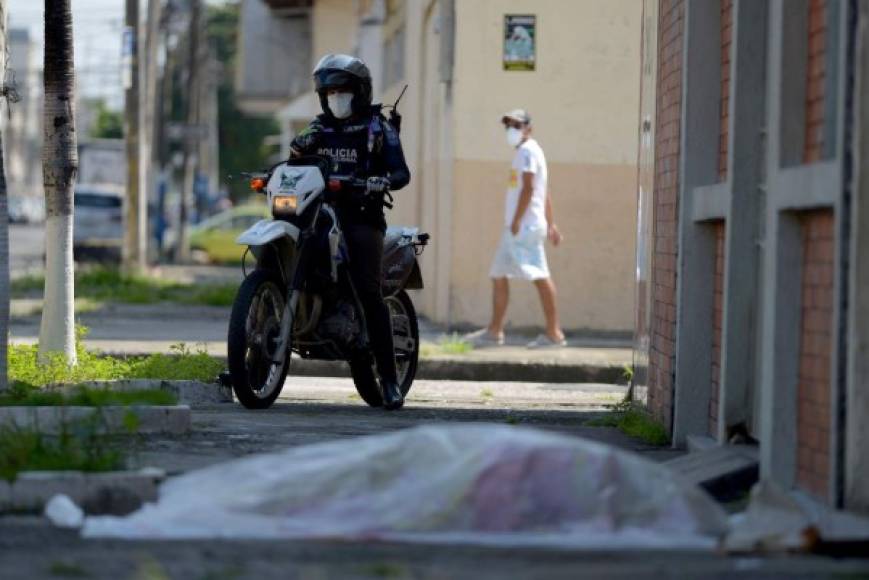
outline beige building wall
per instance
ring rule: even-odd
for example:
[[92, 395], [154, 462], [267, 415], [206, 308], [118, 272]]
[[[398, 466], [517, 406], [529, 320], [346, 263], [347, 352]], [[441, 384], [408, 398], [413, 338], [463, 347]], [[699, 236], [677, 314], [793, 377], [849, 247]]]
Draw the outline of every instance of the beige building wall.
[[[547, 154], [556, 221], [567, 239], [560, 248], [548, 248], [551, 268], [560, 292], [559, 305], [564, 326], [570, 330], [629, 331], [632, 327], [638, 94], [641, 4], [633, 0], [586, 2], [559, 0], [455, 0], [455, 45], [450, 34], [448, 0], [389, 0], [380, 36], [359, 34], [360, 16], [369, 12], [375, 1], [355, 5], [352, 0], [318, 0], [314, 3], [312, 39], [314, 59], [327, 52], [356, 52], [360, 42], [383, 42], [402, 25], [405, 29], [405, 76], [374, 96], [377, 101], [391, 103], [406, 82], [409, 87], [400, 108], [404, 118], [402, 141], [413, 178], [410, 185], [396, 194], [396, 209], [386, 217], [391, 225], [419, 225], [434, 236], [421, 261], [426, 288], [415, 297], [419, 311], [436, 322], [454, 325], [484, 325], [490, 314], [491, 291], [488, 271], [503, 225], [503, 203], [512, 154], [499, 121], [501, 112], [520, 106], [527, 108], [534, 118], [534, 133]], [[502, 64], [504, 14], [535, 14], [537, 18], [537, 70], [533, 72], [506, 72]], [[509, 318], [514, 327], [539, 326], [543, 321], [536, 293], [531, 283], [513, 282]], [[319, 108], [309, 94], [289, 105], [283, 114], [290, 119], [301, 119]], [[447, 46], [454, 46], [454, 68], [442, 66]], [[385, 63], [369, 63], [375, 72]]]
[[[559, 308], [564, 328], [598, 331], [627, 331], [632, 328], [636, 198], [636, 172], [638, 89], [640, 49], [641, 4], [633, 0], [609, 0], [605, 2], [566, 2], [562, 0], [459, 0], [456, 4], [456, 58], [454, 78], [454, 145], [452, 222], [453, 246], [450, 274], [450, 322], [484, 324], [490, 313], [491, 290], [487, 272], [504, 224], [503, 205], [512, 151], [506, 144], [499, 120], [501, 112], [520, 106], [528, 109], [533, 119], [534, 133], [547, 155], [555, 219], [566, 239], [560, 248], [548, 247], [550, 266], [559, 289]], [[535, 72], [503, 71], [502, 58], [504, 14], [535, 14], [537, 18], [537, 64]], [[543, 320], [535, 290], [530, 283], [513, 282], [508, 320], [516, 327], [539, 326]]]

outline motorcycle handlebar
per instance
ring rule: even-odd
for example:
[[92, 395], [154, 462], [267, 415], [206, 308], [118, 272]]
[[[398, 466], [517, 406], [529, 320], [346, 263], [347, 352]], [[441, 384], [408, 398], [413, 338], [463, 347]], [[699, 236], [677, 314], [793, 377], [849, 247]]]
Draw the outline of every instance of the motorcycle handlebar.
[[367, 180], [361, 179], [352, 176], [334, 175], [329, 178], [328, 186], [331, 191], [339, 191], [345, 187], [349, 187], [355, 189], [367, 189]]

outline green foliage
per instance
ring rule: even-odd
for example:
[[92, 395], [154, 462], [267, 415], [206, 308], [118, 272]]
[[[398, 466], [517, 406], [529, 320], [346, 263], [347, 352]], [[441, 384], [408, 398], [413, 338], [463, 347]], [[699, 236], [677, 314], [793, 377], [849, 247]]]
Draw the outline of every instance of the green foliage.
[[91, 138], [121, 139], [124, 137], [124, 126], [123, 115], [121, 111], [109, 110], [104, 101], [100, 101], [95, 104], [96, 110], [96, 117], [95, 122], [91, 130]]
[[456, 332], [451, 335], [442, 337], [439, 342], [439, 345], [442, 351], [446, 354], [465, 354], [473, 350], [473, 346], [468, 342], [462, 339]]
[[669, 441], [669, 437], [664, 426], [651, 417], [646, 410], [629, 401], [625, 401], [613, 407], [610, 413], [602, 417], [588, 421], [585, 425], [600, 427], [615, 427], [627, 435], [638, 438], [651, 445], [666, 445]]
[[631, 384], [633, 380], [634, 374], [634, 370], [632, 365], [625, 364], [623, 368], [623, 377], [627, 384]]
[[445, 355], [460, 355], [470, 353], [473, 349], [473, 345], [460, 337], [457, 333], [452, 333], [454, 334], [441, 336], [436, 344], [426, 343], [422, 344], [420, 352], [421, 356], [426, 357]]
[[157, 354], [142, 358], [128, 360], [131, 366], [128, 378], [175, 380], [195, 380], [203, 382], [211, 382], [223, 370], [224, 364], [207, 354], [203, 347], [193, 352], [183, 342], [170, 347], [170, 354]]
[[38, 345], [8, 345], [8, 365], [9, 381], [13, 391], [21, 385], [35, 387], [61, 383], [74, 384], [95, 380], [107, 380], [124, 378], [129, 371], [127, 363], [117, 359], [102, 357], [85, 349], [82, 342], [87, 331], [79, 327], [76, 339], [77, 365], [71, 367], [62, 354], [49, 355], [41, 364], [38, 358]]
[[159, 389], [147, 389], [123, 391], [118, 391], [107, 388], [94, 388], [82, 386], [78, 386], [72, 389], [44, 388], [18, 383], [14, 383], [7, 393], [0, 395], [0, 406], [58, 406], [62, 405], [99, 407], [109, 405], [173, 405], [177, 403], [177, 399], [172, 393]]
[[12, 280], [10, 284], [11, 291], [13, 296], [20, 296], [39, 292], [43, 292], [45, 282], [44, 277], [40, 275], [29, 274], [13, 280]]
[[49, 568], [49, 573], [55, 576], [84, 578], [89, 576], [86, 570], [76, 564], [72, 564], [61, 561], [54, 561]]
[[[38, 347], [34, 345], [8, 345], [8, 368], [10, 387], [9, 396], [25, 397], [27, 388], [61, 384], [78, 384], [90, 381], [129, 379], [194, 380], [211, 383], [223, 368], [223, 363], [210, 356], [203, 348], [193, 352], [184, 344], [173, 345], [170, 353], [123, 359], [104, 356], [84, 348], [83, 340], [87, 332], [83, 327], [79, 327], [76, 339], [77, 365], [71, 367], [62, 356], [50, 356], [41, 365], [38, 359]], [[83, 396], [95, 401], [102, 397], [109, 396], [98, 392], [89, 392]], [[111, 396], [124, 397], [124, 393], [117, 393]], [[148, 394], [139, 394], [147, 399]]]
[[20, 471], [85, 471], [89, 472], [110, 471], [123, 468], [124, 462], [123, 454], [109, 438], [98, 435], [99, 419], [95, 414], [96, 419], [66, 426], [58, 436], [49, 436], [32, 429], [4, 426], [0, 426], [0, 478], [12, 482]]
[[[267, 165], [271, 150], [264, 142], [265, 137], [279, 133], [279, 126], [272, 118], [247, 115], [240, 111], [236, 105], [236, 95], [233, 80], [235, 76], [239, 14], [239, 6], [236, 2], [220, 5], [210, 5], [206, 7], [206, 32], [209, 42], [215, 50], [219, 62], [223, 63], [224, 69], [218, 89], [219, 145], [221, 154], [219, 161], [221, 175], [236, 175], [241, 172], [261, 169]], [[249, 193], [246, 180], [234, 180], [228, 184], [231, 198], [236, 202], [247, 197]]]
[[[194, 284], [182, 283], [146, 276], [125, 274], [114, 268], [97, 267], [76, 272], [75, 279], [76, 294], [78, 298], [101, 302], [114, 302], [138, 304], [150, 304], [162, 302], [171, 302], [194, 305], [223, 306], [231, 306], [237, 290], [237, 284]], [[44, 286], [44, 278], [40, 276], [29, 276], [12, 281], [12, 296], [20, 297], [41, 291]]]

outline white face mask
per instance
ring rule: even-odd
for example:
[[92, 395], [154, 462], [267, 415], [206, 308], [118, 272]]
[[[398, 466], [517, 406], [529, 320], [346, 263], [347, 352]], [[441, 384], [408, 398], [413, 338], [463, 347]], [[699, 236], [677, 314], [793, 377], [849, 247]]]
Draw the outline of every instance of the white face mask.
[[328, 106], [333, 116], [338, 119], [345, 119], [351, 116], [352, 112], [352, 105], [353, 93], [343, 92], [328, 95], [327, 100]]
[[506, 138], [509, 145], [514, 148], [518, 146], [521, 142], [523, 138], [523, 131], [514, 127], [509, 127], [506, 132]]

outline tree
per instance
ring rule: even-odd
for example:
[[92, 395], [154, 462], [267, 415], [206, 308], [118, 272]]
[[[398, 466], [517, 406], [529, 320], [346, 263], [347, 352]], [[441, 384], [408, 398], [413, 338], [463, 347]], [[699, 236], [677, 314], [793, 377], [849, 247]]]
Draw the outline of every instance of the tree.
[[[3, 153], [2, 133], [0, 136], [0, 393], [8, 387], [7, 374], [7, 355], [9, 311], [9, 255], [7, 191]], [[6, 79], [6, 55], [7, 51], [6, 4], [5, 0], [0, 0], [0, 79]], [[1, 87], [3, 95], [7, 97], [7, 88], [5, 84]]]
[[124, 135], [123, 128], [123, 115], [118, 111], [110, 110], [106, 105], [104, 101], [99, 101], [96, 105], [96, 118], [91, 131], [91, 137], [95, 138], [114, 139], [122, 139]]
[[[261, 169], [267, 164], [271, 152], [264, 142], [265, 137], [277, 134], [280, 130], [276, 121], [270, 117], [253, 116], [243, 113], [236, 105], [236, 95], [233, 82], [237, 57], [237, 31], [239, 23], [239, 3], [227, 3], [222, 5], [210, 4], [207, 8], [207, 33], [208, 41], [215, 51], [218, 62], [224, 65], [218, 90], [219, 145], [220, 155], [219, 163], [221, 175], [236, 175], [241, 172]], [[234, 201], [238, 201], [250, 195], [246, 180], [234, 180], [229, 184], [230, 194]]]
[[74, 337], [74, 294], [72, 245], [73, 209], [73, 188], [78, 167], [74, 110], [74, 86], [73, 33], [70, 0], [45, 0], [44, 59], [44, 119], [43, 174], [46, 214], [45, 233], [46, 253], [45, 298], [40, 330], [39, 355], [42, 361], [50, 354], [61, 354], [71, 365], [76, 363]]

